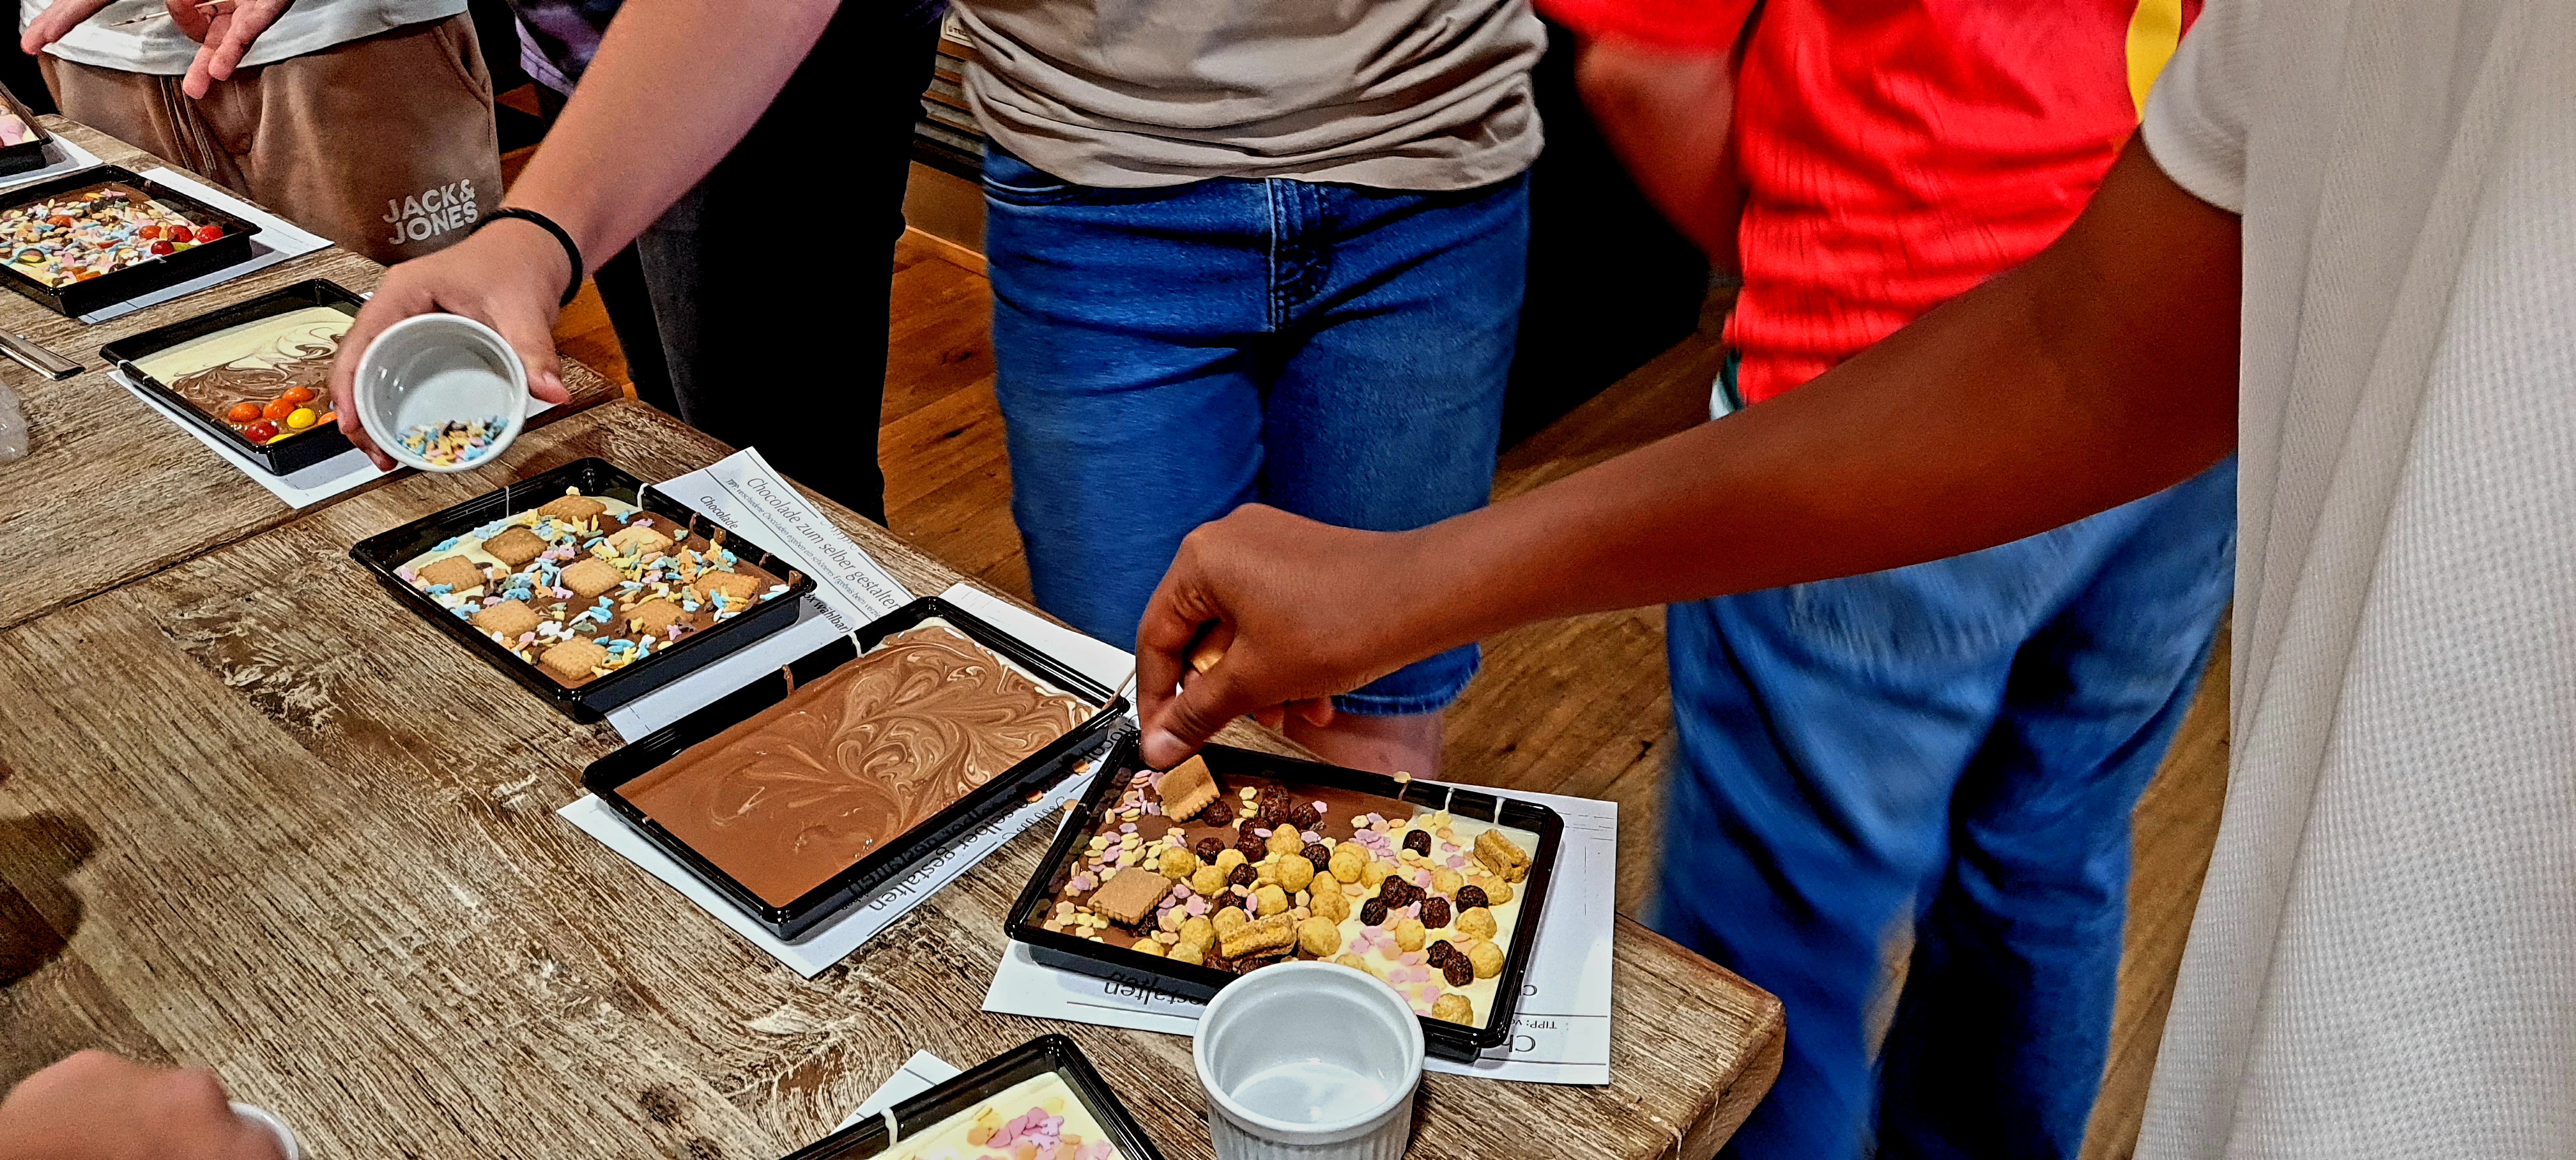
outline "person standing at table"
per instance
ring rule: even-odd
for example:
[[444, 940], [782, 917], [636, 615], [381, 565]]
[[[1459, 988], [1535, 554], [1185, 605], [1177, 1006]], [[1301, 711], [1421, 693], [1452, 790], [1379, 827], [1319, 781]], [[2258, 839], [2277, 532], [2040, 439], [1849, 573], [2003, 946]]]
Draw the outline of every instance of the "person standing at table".
[[[877, 437], [887, 359], [885, 341], [848, 333], [851, 319], [882, 318], [889, 314], [893, 250], [905, 227], [903, 208], [921, 96], [931, 80], [945, 0], [846, 0], [747, 134], [627, 248], [596, 271], [601, 293], [641, 399], [730, 444], [758, 447], [771, 464], [808, 487], [881, 524], [886, 518]], [[523, 64], [540, 85], [564, 98], [574, 92], [623, 0], [510, 0], [523, 28]], [[740, 208], [762, 204], [786, 189], [813, 188], [826, 175], [842, 205], [831, 216], [849, 227], [829, 259], [781, 261], [774, 218]], [[828, 364], [807, 341], [742, 341], [758, 334], [833, 336]]]
[[[2070, 1156], [2080, 1151], [2107, 1055], [2126, 907], [2131, 812], [2195, 692], [2231, 588], [2236, 467], [2231, 459], [2156, 495], [2007, 545], [1891, 571], [1674, 604], [1665, 615], [1677, 746], [1667, 784], [1654, 927], [1780, 996], [1792, 1029], [1780, 1078], [1727, 1151], [1746, 1158], [1851, 1157], [1875, 1144], [1889, 1155]], [[1872, 5], [1826, 0], [1650, 5], [1618, 0], [1543, 0], [1542, 7], [1586, 38], [1580, 73], [1587, 98], [1611, 113], [1612, 141], [1683, 221], [1700, 205], [1742, 206], [1711, 249], [1738, 255], [1744, 282], [1726, 333], [1732, 355], [1712, 413], [1765, 407], [1928, 311], [2036, 254], [2072, 223], [2141, 119], [2149, 87], [2199, 3], [2178, 0]], [[1614, 110], [1666, 96], [1706, 120], [1732, 108], [1728, 133], [1698, 143], [1711, 165], [1675, 185], [1673, 136], [1623, 133]], [[1871, 1040], [1889, 939], [1910, 933], [1911, 960], [1882, 1051]], [[1922, 417], [1903, 409], [1863, 420], [1852, 437], [1874, 439]]]
[[[2493, 0], [2384, 5], [2340, 0], [2215, 0], [2154, 88], [2143, 126], [2076, 221], [2045, 249], [1784, 396], [1419, 533], [1352, 532], [1252, 506], [1192, 534], [1143, 621], [1137, 656], [1145, 758], [1167, 767], [1237, 714], [1329, 694], [1389, 665], [1540, 618], [1745, 591], [1909, 564], [2014, 540], [2173, 486], [2242, 448], [2241, 543], [2233, 633], [2233, 721], [2225, 809], [2167, 1018], [2136, 1154], [2145, 1159], [2519, 1156], [2562, 1149], [2576, 1118], [2576, 879], [2569, 856], [2576, 812], [2576, 408], [2568, 404], [2576, 350], [2576, 242], [2566, 208], [2576, 131], [2576, 2]], [[1956, 1147], [1909, 1132], [1878, 1140], [1878, 1156], [2059, 1154], [2042, 1111], [1994, 1107], [1979, 1038], [1957, 1057], [1918, 1053], [1918, 1081], [1998, 1117], [1995, 1147]], [[1710, 114], [1654, 85], [1687, 69], [1649, 69], [1614, 115], [1634, 140], [1690, 141]], [[2058, 880], [2063, 869], [1982, 854], [1952, 880], [1988, 896]], [[1994, 990], [2005, 1002], [2062, 982], [1994, 960]], [[1183, 683], [1193, 643], [1215, 626], [1231, 631], [1223, 661]], [[2013, 1011], [1974, 1007], [1950, 1012], [1955, 1026]], [[1625, 0], [1641, 18], [1685, 6]], [[1852, 437], [1891, 413], [1910, 421]], [[1686, 178], [1671, 153], [1648, 162]]]
[[262, 204], [342, 247], [389, 264], [431, 253], [464, 237], [503, 196], [491, 85], [464, 0], [225, 0], [212, 6], [157, 0], [19, 0], [23, 51], [38, 55], [47, 86], [64, 115], [160, 156]]
[[[994, 0], [958, 6], [978, 48], [968, 95], [995, 142], [985, 168], [998, 392], [1008, 425], [1016, 508], [1040, 605], [1099, 637], [1125, 639], [1183, 533], [1256, 498], [1358, 526], [1408, 528], [1482, 505], [1489, 491], [1525, 270], [1528, 166], [1541, 144], [1529, 77], [1545, 35], [1523, 0], [1397, 0], [1343, 5], [1165, 0], [1111, 7], [1083, 0]], [[493, 320], [547, 380], [554, 355], [543, 333], [575, 258], [621, 246], [740, 135], [808, 45], [831, 5], [802, 0], [751, 20], [709, 10], [634, 10], [612, 25], [578, 92], [510, 199], [564, 229], [568, 248], [536, 222], [501, 221], [454, 254], [396, 270], [345, 344], [352, 351], [387, 321], [437, 305]], [[1291, 735], [1344, 765], [1433, 773], [1443, 710], [1474, 674], [1476, 653], [1464, 647], [1402, 668], [1338, 700], [1338, 712], [1292, 723]], [[785, 214], [781, 229], [820, 219]]]

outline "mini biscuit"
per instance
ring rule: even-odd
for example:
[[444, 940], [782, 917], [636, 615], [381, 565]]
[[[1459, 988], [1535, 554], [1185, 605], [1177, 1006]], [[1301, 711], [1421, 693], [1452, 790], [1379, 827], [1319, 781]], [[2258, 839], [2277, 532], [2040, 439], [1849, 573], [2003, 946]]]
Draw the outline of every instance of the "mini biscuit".
[[758, 592], [760, 585], [756, 578], [732, 572], [710, 571], [701, 574], [692, 586], [702, 600], [711, 600], [715, 593], [723, 593], [729, 606], [738, 608], [751, 599]]
[[471, 622], [478, 630], [514, 640], [522, 634], [533, 631], [541, 621], [524, 601], [506, 600], [499, 604], [487, 607], [472, 617]]
[[1505, 882], [1518, 882], [1525, 876], [1530, 864], [1530, 855], [1496, 829], [1488, 829], [1478, 835], [1474, 844], [1474, 857]]
[[1465, 951], [1476, 979], [1493, 978], [1501, 972], [1505, 964], [1505, 954], [1500, 947], [1489, 941], [1479, 941]]
[[605, 504], [589, 497], [573, 494], [553, 500], [538, 509], [540, 514], [571, 522], [586, 522], [596, 518], [606, 511]]
[[448, 585], [456, 594], [484, 586], [485, 578], [480, 566], [466, 556], [458, 555], [442, 558], [418, 570], [415, 574], [424, 586]]
[[639, 522], [625, 527], [607, 537], [605, 541], [622, 555], [631, 554], [647, 558], [667, 552], [674, 542], [672, 538], [649, 524]]
[[1229, 960], [1271, 956], [1286, 952], [1295, 944], [1297, 936], [1294, 922], [1286, 914], [1274, 914], [1248, 923], [1221, 937], [1220, 950]]
[[1473, 1025], [1474, 1015], [1472, 1002], [1464, 995], [1452, 993], [1442, 995], [1434, 1001], [1430, 1014], [1432, 1018], [1462, 1025]]
[[641, 633], [654, 636], [661, 636], [673, 625], [683, 622], [687, 616], [678, 605], [667, 599], [655, 598], [636, 605], [627, 612], [627, 622]]
[[514, 526], [484, 542], [483, 549], [514, 570], [527, 565], [550, 547], [547, 542], [526, 527]]
[[1159, 874], [1134, 873], [1118, 875], [1094, 893], [1088, 904], [1093, 911], [1125, 926], [1134, 927], [1144, 922], [1170, 891], [1173, 882]]
[[558, 583], [585, 601], [594, 599], [623, 583], [625, 578], [616, 567], [596, 557], [586, 557], [562, 569], [558, 577]]
[[1179, 765], [1161, 775], [1156, 784], [1163, 814], [1174, 821], [1185, 821], [1195, 816], [1222, 793], [1202, 758], [1194, 755]]
[[586, 676], [608, 658], [608, 651], [602, 646], [586, 639], [575, 639], [552, 646], [540, 655], [539, 663], [550, 672], [567, 681], [578, 680]]
[[1317, 958], [1329, 958], [1338, 952], [1341, 942], [1339, 923], [1319, 916], [1308, 918], [1297, 926], [1297, 940], [1300, 951]]

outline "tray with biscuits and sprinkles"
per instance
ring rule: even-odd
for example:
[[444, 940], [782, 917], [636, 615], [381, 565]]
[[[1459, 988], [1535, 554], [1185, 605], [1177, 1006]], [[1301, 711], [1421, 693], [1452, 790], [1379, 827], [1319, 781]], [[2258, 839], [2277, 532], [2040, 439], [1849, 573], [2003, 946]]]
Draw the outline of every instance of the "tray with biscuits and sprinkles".
[[1011, 911], [1006, 928], [1040, 963], [1204, 999], [1253, 969], [1292, 959], [1327, 960], [1367, 971], [1392, 984], [1423, 1020], [1427, 1051], [1465, 1061], [1507, 1040], [1538, 932], [1536, 928], [1562, 839], [1563, 819], [1545, 806], [1466, 788], [1396, 778], [1216, 744], [1164, 773], [1143, 766], [1131, 735], [1110, 751], [1072, 823], [1066, 826]]
[[379, 578], [401, 602], [567, 715], [588, 722], [795, 622], [814, 580], [601, 459], [588, 457], [358, 543], [350, 555]]

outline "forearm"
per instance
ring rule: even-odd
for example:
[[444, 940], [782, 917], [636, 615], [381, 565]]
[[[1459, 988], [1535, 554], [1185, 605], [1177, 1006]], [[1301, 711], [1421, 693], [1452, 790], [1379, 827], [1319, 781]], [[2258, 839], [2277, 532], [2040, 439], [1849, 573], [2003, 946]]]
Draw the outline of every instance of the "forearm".
[[628, 0], [617, 15], [575, 93], [506, 200], [545, 214], [570, 231], [593, 269], [629, 243], [713, 167], [754, 124], [811, 48], [838, 5], [832, 0], [762, 0], [758, 3], [727, 3], [716, 0]]
[[1728, 148], [1734, 93], [1730, 55], [1724, 50], [1688, 51], [1611, 38], [1587, 40], [1577, 60], [1576, 86], [1603, 137], [1648, 201], [1722, 269], [1737, 267], [1736, 229], [1742, 206], [1742, 187]]
[[2038, 532], [2171, 485], [2221, 458], [2234, 446], [2238, 260], [2235, 220], [2176, 189], [2134, 145], [2083, 219], [2038, 259], [1962, 297], [1791, 394], [1665, 440], [1516, 499], [1414, 534], [1421, 575], [1418, 638], [1402, 651], [1422, 655], [1536, 619], [1724, 594], [1893, 567], [1972, 551]]

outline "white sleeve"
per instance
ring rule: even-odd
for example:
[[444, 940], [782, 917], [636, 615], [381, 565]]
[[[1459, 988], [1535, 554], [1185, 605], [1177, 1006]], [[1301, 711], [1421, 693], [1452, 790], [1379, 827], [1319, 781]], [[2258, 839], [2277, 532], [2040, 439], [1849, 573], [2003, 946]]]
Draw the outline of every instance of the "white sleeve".
[[2150, 94], [2142, 131], [2148, 154], [2173, 181], [2200, 199], [2230, 212], [2243, 213], [2247, 144], [2258, 66], [2255, 33], [2259, 0], [2209, 0]]

